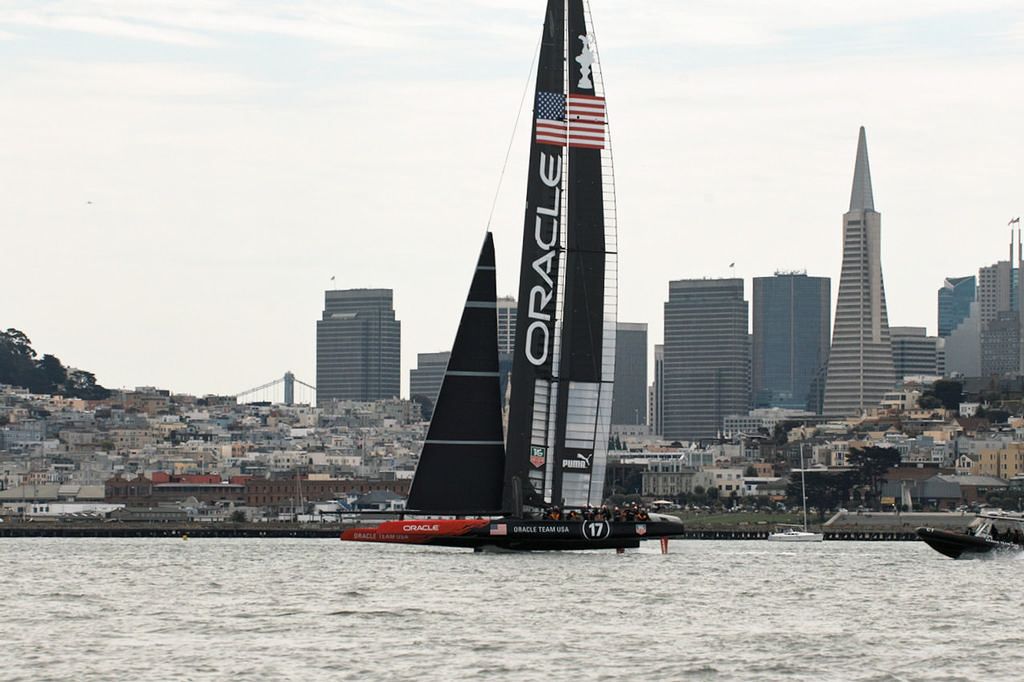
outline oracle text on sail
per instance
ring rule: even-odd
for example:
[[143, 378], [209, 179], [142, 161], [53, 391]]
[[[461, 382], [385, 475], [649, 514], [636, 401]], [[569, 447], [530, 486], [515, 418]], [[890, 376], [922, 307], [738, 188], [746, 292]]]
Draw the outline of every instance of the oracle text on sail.
[[532, 365], [543, 366], [548, 360], [551, 341], [552, 310], [555, 293], [554, 273], [557, 267], [557, 246], [560, 232], [559, 221], [561, 193], [562, 160], [560, 154], [552, 155], [541, 153], [538, 171], [540, 179], [544, 185], [553, 189], [551, 206], [536, 206], [534, 235], [538, 256], [533, 260], [531, 269], [539, 279], [530, 290], [529, 295], [526, 356]]

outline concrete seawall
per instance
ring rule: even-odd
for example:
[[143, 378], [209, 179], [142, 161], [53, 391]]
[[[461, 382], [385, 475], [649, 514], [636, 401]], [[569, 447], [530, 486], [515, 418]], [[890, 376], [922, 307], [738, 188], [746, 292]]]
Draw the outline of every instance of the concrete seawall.
[[308, 538], [338, 538], [345, 526], [338, 524], [225, 524], [123, 523], [73, 523], [67, 524], [43, 522], [28, 523], [0, 523], [0, 538], [7, 537], [176, 537], [199, 538], [222, 537], [255, 538], [281, 538], [285, 537]]
[[[893, 529], [889, 530], [867, 529], [850, 529], [834, 530], [822, 529], [824, 541], [914, 541], [918, 539], [913, 529]], [[715, 529], [709, 528], [687, 529], [682, 539], [716, 540], [767, 540], [773, 529], [762, 528], [752, 529], [728, 528]]]

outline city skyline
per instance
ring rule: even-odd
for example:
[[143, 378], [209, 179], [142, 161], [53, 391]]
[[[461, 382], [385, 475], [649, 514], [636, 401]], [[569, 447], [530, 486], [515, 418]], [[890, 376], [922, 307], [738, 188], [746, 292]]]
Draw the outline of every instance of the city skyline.
[[[308, 383], [315, 374], [315, 329], [324, 289], [391, 288], [403, 327], [402, 385], [418, 354], [449, 349], [482, 232], [493, 209], [499, 295], [516, 292], [528, 113], [521, 114], [501, 192], [494, 198], [540, 26], [531, 3], [307, 3], [107, 3], [86, 1], [74, 5], [13, 2], [0, 9], [0, 140], [7, 154], [0, 168], [0, 212], [9, 258], [1, 274], [0, 326], [26, 332], [36, 350], [93, 373], [104, 386], [160, 385], [176, 392], [235, 394], [290, 370]], [[890, 324], [936, 329], [934, 293], [947, 277], [971, 276], [1004, 253], [1008, 220], [1022, 214], [1018, 76], [1024, 63], [1024, 10], [1012, 2], [866, 4], [827, 8], [794, 0], [766, 6], [741, 0], [724, 13], [718, 3], [650, 1], [642, 12], [623, 0], [593, 4], [616, 165], [620, 258], [620, 320], [649, 323], [650, 348], [662, 341], [661, 312], [671, 280], [740, 276], [749, 299], [752, 278], [787, 269], [839, 281], [841, 212], [847, 202], [852, 138], [862, 124], [869, 130], [878, 209], [887, 216], [881, 254]]]

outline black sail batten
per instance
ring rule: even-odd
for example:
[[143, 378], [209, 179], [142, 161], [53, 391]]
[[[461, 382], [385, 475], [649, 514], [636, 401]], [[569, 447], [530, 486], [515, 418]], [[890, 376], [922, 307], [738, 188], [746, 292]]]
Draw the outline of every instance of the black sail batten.
[[599, 68], [583, 0], [549, 0], [538, 66], [517, 319], [517, 330], [508, 425], [504, 503], [506, 511], [519, 514], [521, 504], [537, 507], [547, 504], [598, 504], [601, 498], [607, 451], [614, 355], [614, 223], [606, 221], [605, 212], [612, 194], [604, 99], [599, 80]]
[[505, 465], [502, 419], [502, 407], [498, 359], [495, 259], [492, 235], [488, 233], [484, 242], [420, 457], [406, 506], [411, 510], [434, 514], [461, 514], [496, 513], [501, 510], [502, 483]]

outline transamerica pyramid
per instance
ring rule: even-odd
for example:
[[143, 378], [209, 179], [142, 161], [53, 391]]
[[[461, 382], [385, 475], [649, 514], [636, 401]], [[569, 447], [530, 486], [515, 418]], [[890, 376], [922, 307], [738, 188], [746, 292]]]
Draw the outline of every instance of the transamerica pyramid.
[[860, 127], [850, 207], [843, 219], [843, 259], [827, 373], [823, 412], [825, 416], [840, 417], [853, 416], [878, 406], [885, 393], [893, 389], [895, 378], [881, 266], [880, 213], [875, 212], [867, 151], [865, 129]]

